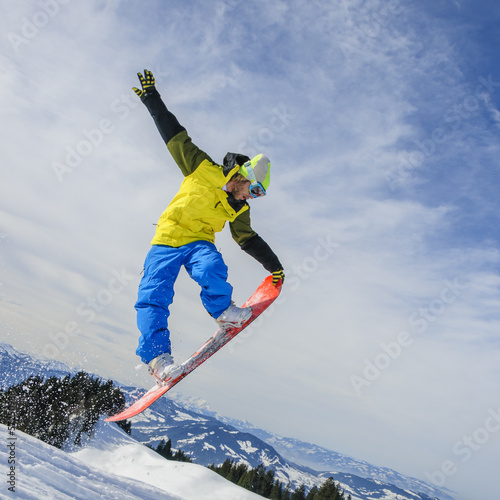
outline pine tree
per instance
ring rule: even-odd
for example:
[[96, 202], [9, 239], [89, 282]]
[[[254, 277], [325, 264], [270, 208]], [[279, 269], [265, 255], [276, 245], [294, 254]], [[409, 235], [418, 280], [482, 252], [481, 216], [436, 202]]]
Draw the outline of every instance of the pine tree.
[[259, 495], [263, 496], [267, 499], [273, 486], [274, 473], [271, 478], [270, 478], [263, 464], [260, 464], [254, 471], [253, 482], [252, 487], [252, 491]]
[[227, 479], [232, 482], [236, 484], [238, 484], [238, 483], [243, 476], [248, 473], [248, 467], [244, 464], [232, 464], [231, 470], [230, 471], [226, 478]]
[[273, 470], [269, 469], [265, 473], [263, 480], [264, 487], [262, 495], [266, 497], [267, 498], [269, 498], [274, 485], [274, 477], [275, 475]]
[[248, 469], [242, 476], [238, 482], [237, 485], [246, 489], [250, 491], [254, 491], [255, 474], [255, 469]]
[[292, 492], [291, 491], [291, 487], [290, 483], [288, 483], [285, 488], [285, 489], [283, 493], [283, 500], [291, 500], [291, 496]]
[[102, 384], [101, 379], [96, 379], [84, 372], [79, 372], [73, 378], [68, 375], [62, 378], [51, 377], [44, 381], [40, 376], [32, 376], [21, 383], [0, 392], [1, 405], [0, 418], [1, 423], [9, 423], [18, 429], [42, 440], [52, 445], [61, 448], [65, 443], [80, 444], [83, 434], [91, 435], [97, 422], [101, 415], [117, 411], [124, 407], [125, 399], [120, 389], [114, 388], [112, 380]]
[[336, 485], [334, 479], [330, 476], [321, 486], [317, 494], [314, 498], [314, 500], [344, 500], [344, 495]]
[[129, 435], [131, 435], [131, 422], [127, 420], [122, 420], [124, 421], [119, 421], [115, 422], [121, 429]]
[[306, 498], [305, 489], [305, 485], [302, 485], [296, 489], [292, 494], [291, 496], [291, 500], [305, 500]]
[[283, 500], [283, 485], [280, 481], [276, 480], [271, 491], [269, 498], [272, 500]]
[[178, 461], [183, 462], [192, 462], [191, 458], [182, 451], [178, 450], [174, 453], [172, 453], [172, 449], [171, 440], [169, 439], [166, 443], [163, 439], [156, 448], [149, 446], [152, 449], [168, 460]]
[[[236, 464], [228, 458], [220, 466], [210, 465], [208, 468], [236, 484], [263, 497], [273, 500], [306, 500], [306, 486], [302, 484], [292, 493], [290, 483], [286, 487], [279, 481], [274, 479], [274, 470], [267, 470], [265, 466], [261, 463], [256, 469], [249, 468], [244, 464]], [[307, 500], [316, 500], [316, 496], [310, 496]], [[318, 491], [317, 487], [314, 491]], [[344, 497], [338, 497], [339, 499]]]
[[167, 459], [171, 459], [172, 458], [171, 445], [171, 439], [169, 439], [166, 443], [163, 439], [158, 445], [155, 451]]
[[233, 461], [231, 461], [228, 457], [220, 467], [218, 470], [218, 472], [222, 477], [227, 478], [229, 475], [231, 471], [234, 464]]
[[173, 461], [186, 462], [192, 462], [192, 461], [189, 455], [188, 455], [181, 450], [178, 450], [173, 454], [172, 459]]
[[306, 497], [306, 500], [316, 500], [317, 498], [318, 491], [319, 491], [317, 486], [313, 486]]

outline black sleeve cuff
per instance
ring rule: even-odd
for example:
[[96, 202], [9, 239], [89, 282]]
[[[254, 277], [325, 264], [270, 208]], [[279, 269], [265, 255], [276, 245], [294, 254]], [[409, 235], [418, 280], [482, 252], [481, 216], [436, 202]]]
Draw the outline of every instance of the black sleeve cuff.
[[283, 269], [283, 267], [275, 253], [274, 253], [270, 247], [260, 236], [256, 235], [241, 245], [242, 249], [262, 264], [265, 269], [271, 273]]

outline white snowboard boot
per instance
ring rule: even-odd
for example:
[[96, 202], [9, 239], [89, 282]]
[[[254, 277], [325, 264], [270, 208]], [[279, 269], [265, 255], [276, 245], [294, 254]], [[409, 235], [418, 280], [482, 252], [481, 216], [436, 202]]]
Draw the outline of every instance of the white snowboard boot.
[[163, 382], [173, 375], [175, 371], [180, 367], [174, 364], [174, 358], [168, 353], [164, 353], [151, 360], [148, 364], [149, 373], [153, 375], [159, 382]]
[[234, 305], [233, 301], [230, 306], [215, 320], [221, 328], [226, 329], [232, 327], [240, 328], [243, 324], [251, 318], [252, 312], [252, 307], [240, 308]]

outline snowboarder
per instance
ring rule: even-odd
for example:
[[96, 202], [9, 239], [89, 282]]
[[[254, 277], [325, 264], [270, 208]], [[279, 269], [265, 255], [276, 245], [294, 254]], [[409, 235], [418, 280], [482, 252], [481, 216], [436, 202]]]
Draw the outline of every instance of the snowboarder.
[[158, 129], [172, 156], [185, 177], [178, 192], [161, 216], [144, 265], [144, 274], [140, 282], [136, 306], [138, 327], [141, 333], [136, 353], [149, 368], [150, 373], [159, 381], [166, 380], [174, 367], [168, 326], [169, 308], [174, 296], [174, 283], [182, 266], [201, 287], [200, 297], [205, 308], [221, 327], [240, 326], [251, 317], [251, 308], [237, 308], [231, 300], [233, 288], [227, 281], [228, 269], [214, 244], [215, 234], [223, 229], [228, 220], [232, 236], [242, 249], [262, 264], [273, 276], [273, 283], [283, 282], [285, 275], [279, 259], [269, 246], [251, 227], [248, 200], [266, 195], [270, 180], [270, 161], [262, 153], [251, 159], [243, 154], [227, 153], [221, 165], [214, 163], [208, 155], [193, 144], [185, 129], [167, 108], [156, 88], [152, 71], [144, 70], [144, 75], [137, 73], [143, 89], [133, 88], [152, 116]]

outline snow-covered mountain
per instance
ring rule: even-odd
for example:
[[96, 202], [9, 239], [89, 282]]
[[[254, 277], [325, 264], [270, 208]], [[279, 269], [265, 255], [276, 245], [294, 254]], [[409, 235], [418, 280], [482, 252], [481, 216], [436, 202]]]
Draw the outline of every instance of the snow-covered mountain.
[[[228, 458], [255, 467], [261, 463], [274, 470], [276, 478], [285, 483], [290, 482], [294, 485], [305, 484], [309, 487], [320, 484], [328, 477], [332, 477], [355, 499], [427, 500], [432, 499], [451, 500], [450, 495], [422, 481], [404, 476], [391, 469], [377, 467], [315, 445], [271, 434], [246, 422], [229, 419], [215, 414], [203, 403], [165, 397], [156, 402], [150, 409], [132, 420], [132, 438], [143, 444], [156, 445], [163, 439], [171, 439], [173, 447], [181, 449], [192, 457], [194, 462], [200, 465], [220, 464]], [[32, 374], [63, 376], [70, 372], [69, 368], [59, 362], [41, 361], [20, 353], [7, 344], [0, 344], [0, 387], [6, 387], [22, 380]], [[145, 391], [131, 387], [121, 386], [130, 401]]]
[[219, 415], [212, 411], [205, 402], [187, 399], [182, 401], [184, 408], [198, 409], [200, 413], [209, 415], [243, 432], [249, 433], [270, 445], [283, 457], [290, 461], [317, 471], [334, 471], [391, 484], [405, 490], [416, 491], [427, 494], [431, 497], [438, 497], [443, 500], [453, 498], [444, 492], [420, 480], [403, 475], [392, 469], [376, 466], [364, 461], [347, 456], [314, 444], [287, 437], [283, 437], [256, 427], [247, 421], [233, 419]]
[[70, 369], [64, 364], [54, 360], [44, 360], [36, 359], [27, 354], [21, 353], [8, 344], [4, 343], [0, 343], [0, 388], [5, 388], [20, 382], [30, 376], [38, 374], [44, 377], [54, 376], [58, 377], [62, 377], [70, 373]]

